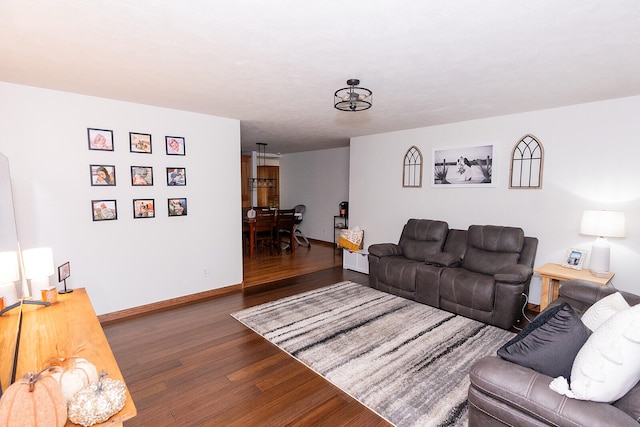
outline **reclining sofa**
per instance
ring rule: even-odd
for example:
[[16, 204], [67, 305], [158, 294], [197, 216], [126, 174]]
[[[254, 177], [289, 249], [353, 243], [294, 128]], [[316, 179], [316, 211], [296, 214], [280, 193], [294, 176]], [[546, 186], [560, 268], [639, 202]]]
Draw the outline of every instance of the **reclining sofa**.
[[[468, 393], [469, 411], [469, 426], [603, 426], [638, 426], [640, 421], [640, 382], [625, 395], [613, 403], [609, 403], [572, 399], [557, 393], [548, 387], [553, 378], [526, 367], [495, 356], [487, 356], [475, 362], [470, 371], [470, 385]], [[560, 287], [559, 298], [546, 308], [539, 316], [563, 303], [568, 303], [580, 317], [593, 303], [617, 291], [611, 286], [605, 287], [582, 281], [565, 281]], [[630, 306], [640, 304], [640, 296], [627, 292], [619, 291]]]
[[368, 249], [369, 273], [369, 286], [376, 289], [406, 298], [508, 330], [519, 320], [532, 275], [538, 239], [525, 236], [521, 228], [487, 225], [471, 225], [467, 230], [449, 229], [447, 222], [427, 219], [410, 219], [404, 227], [398, 244], [384, 243], [370, 245]]

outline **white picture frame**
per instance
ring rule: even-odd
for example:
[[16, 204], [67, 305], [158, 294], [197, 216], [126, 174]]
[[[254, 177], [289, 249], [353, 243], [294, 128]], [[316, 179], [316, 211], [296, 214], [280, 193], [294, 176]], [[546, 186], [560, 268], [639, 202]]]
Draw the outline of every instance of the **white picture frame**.
[[569, 248], [567, 251], [562, 263], [563, 267], [571, 268], [577, 270], [582, 270], [584, 262], [587, 256], [588, 250], [584, 249], [574, 248]]

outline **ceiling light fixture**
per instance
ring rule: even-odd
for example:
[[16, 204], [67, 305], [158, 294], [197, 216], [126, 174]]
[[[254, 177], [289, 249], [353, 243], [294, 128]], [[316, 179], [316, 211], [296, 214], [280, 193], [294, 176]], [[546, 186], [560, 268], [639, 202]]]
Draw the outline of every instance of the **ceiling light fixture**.
[[348, 87], [337, 90], [334, 95], [334, 107], [339, 110], [344, 111], [353, 112], [366, 110], [372, 107], [372, 91], [366, 88], [358, 87], [361, 82], [357, 79], [349, 79], [347, 82]]
[[[277, 180], [273, 178], [268, 178], [264, 176], [268, 173], [264, 169], [265, 164], [266, 160], [266, 149], [267, 143], [256, 143], [258, 146], [258, 151], [256, 155], [256, 167], [255, 172], [257, 176], [250, 178], [250, 182], [251, 188], [266, 188], [275, 187], [277, 184]], [[262, 164], [261, 166], [260, 159], [262, 157]]]

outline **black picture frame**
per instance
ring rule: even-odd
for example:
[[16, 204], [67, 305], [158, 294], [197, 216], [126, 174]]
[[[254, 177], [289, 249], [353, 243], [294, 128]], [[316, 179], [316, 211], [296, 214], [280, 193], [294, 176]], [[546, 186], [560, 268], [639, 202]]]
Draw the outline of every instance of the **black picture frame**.
[[182, 167], [166, 167], [167, 183], [168, 186], [186, 186], [186, 168]]
[[129, 132], [130, 140], [130, 152], [135, 153], [139, 153], [152, 154], [152, 138], [151, 134], [142, 133], [134, 132]]
[[116, 186], [116, 176], [115, 165], [92, 164], [89, 165], [90, 169], [90, 178], [91, 186]]
[[133, 199], [133, 215], [134, 219], [151, 218], [155, 218], [155, 199]]
[[170, 217], [183, 216], [187, 216], [187, 198], [168, 198], [168, 216]]
[[131, 186], [153, 186], [153, 167], [149, 166], [131, 166]]
[[117, 200], [91, 200], [92, 208], [92, 215], [93, 221], [100, 221], [117, 220], [118, 215], [117, 206]]
[[114, 151], [113, 136], [113, 132], [112, 130], [93, 128], [87, 128], [88, 144], [88, 150], [107, 151]]
[[185, 137], [169, 136], [165, 136], [165, 140], [166, 154], [168, 155], [172, 155], [185, 156], [186, 154]]
[[61, 282], [65, 280], [70, 277], [70, 261], [58, 266], [58, 282]]

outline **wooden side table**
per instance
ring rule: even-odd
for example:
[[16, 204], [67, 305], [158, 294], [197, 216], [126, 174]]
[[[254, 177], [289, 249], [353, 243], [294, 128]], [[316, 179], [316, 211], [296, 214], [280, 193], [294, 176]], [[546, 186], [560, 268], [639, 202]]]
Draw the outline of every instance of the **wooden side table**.
[[602, 286], [606, 286], [614, 276], [614, 272], [610, 272], [604, 277], [597, 277], [591, 274], [590, 270], [577, 270], [552, 263], [548, 263], [534, 270], [534, 272], [539, 274], [542, 279], [541, 299], [540, 306], [540, 311], [544, 310], [552, 301], [558, 298], [560, 281], [573, 280], [582, 280], [594, 283]]

